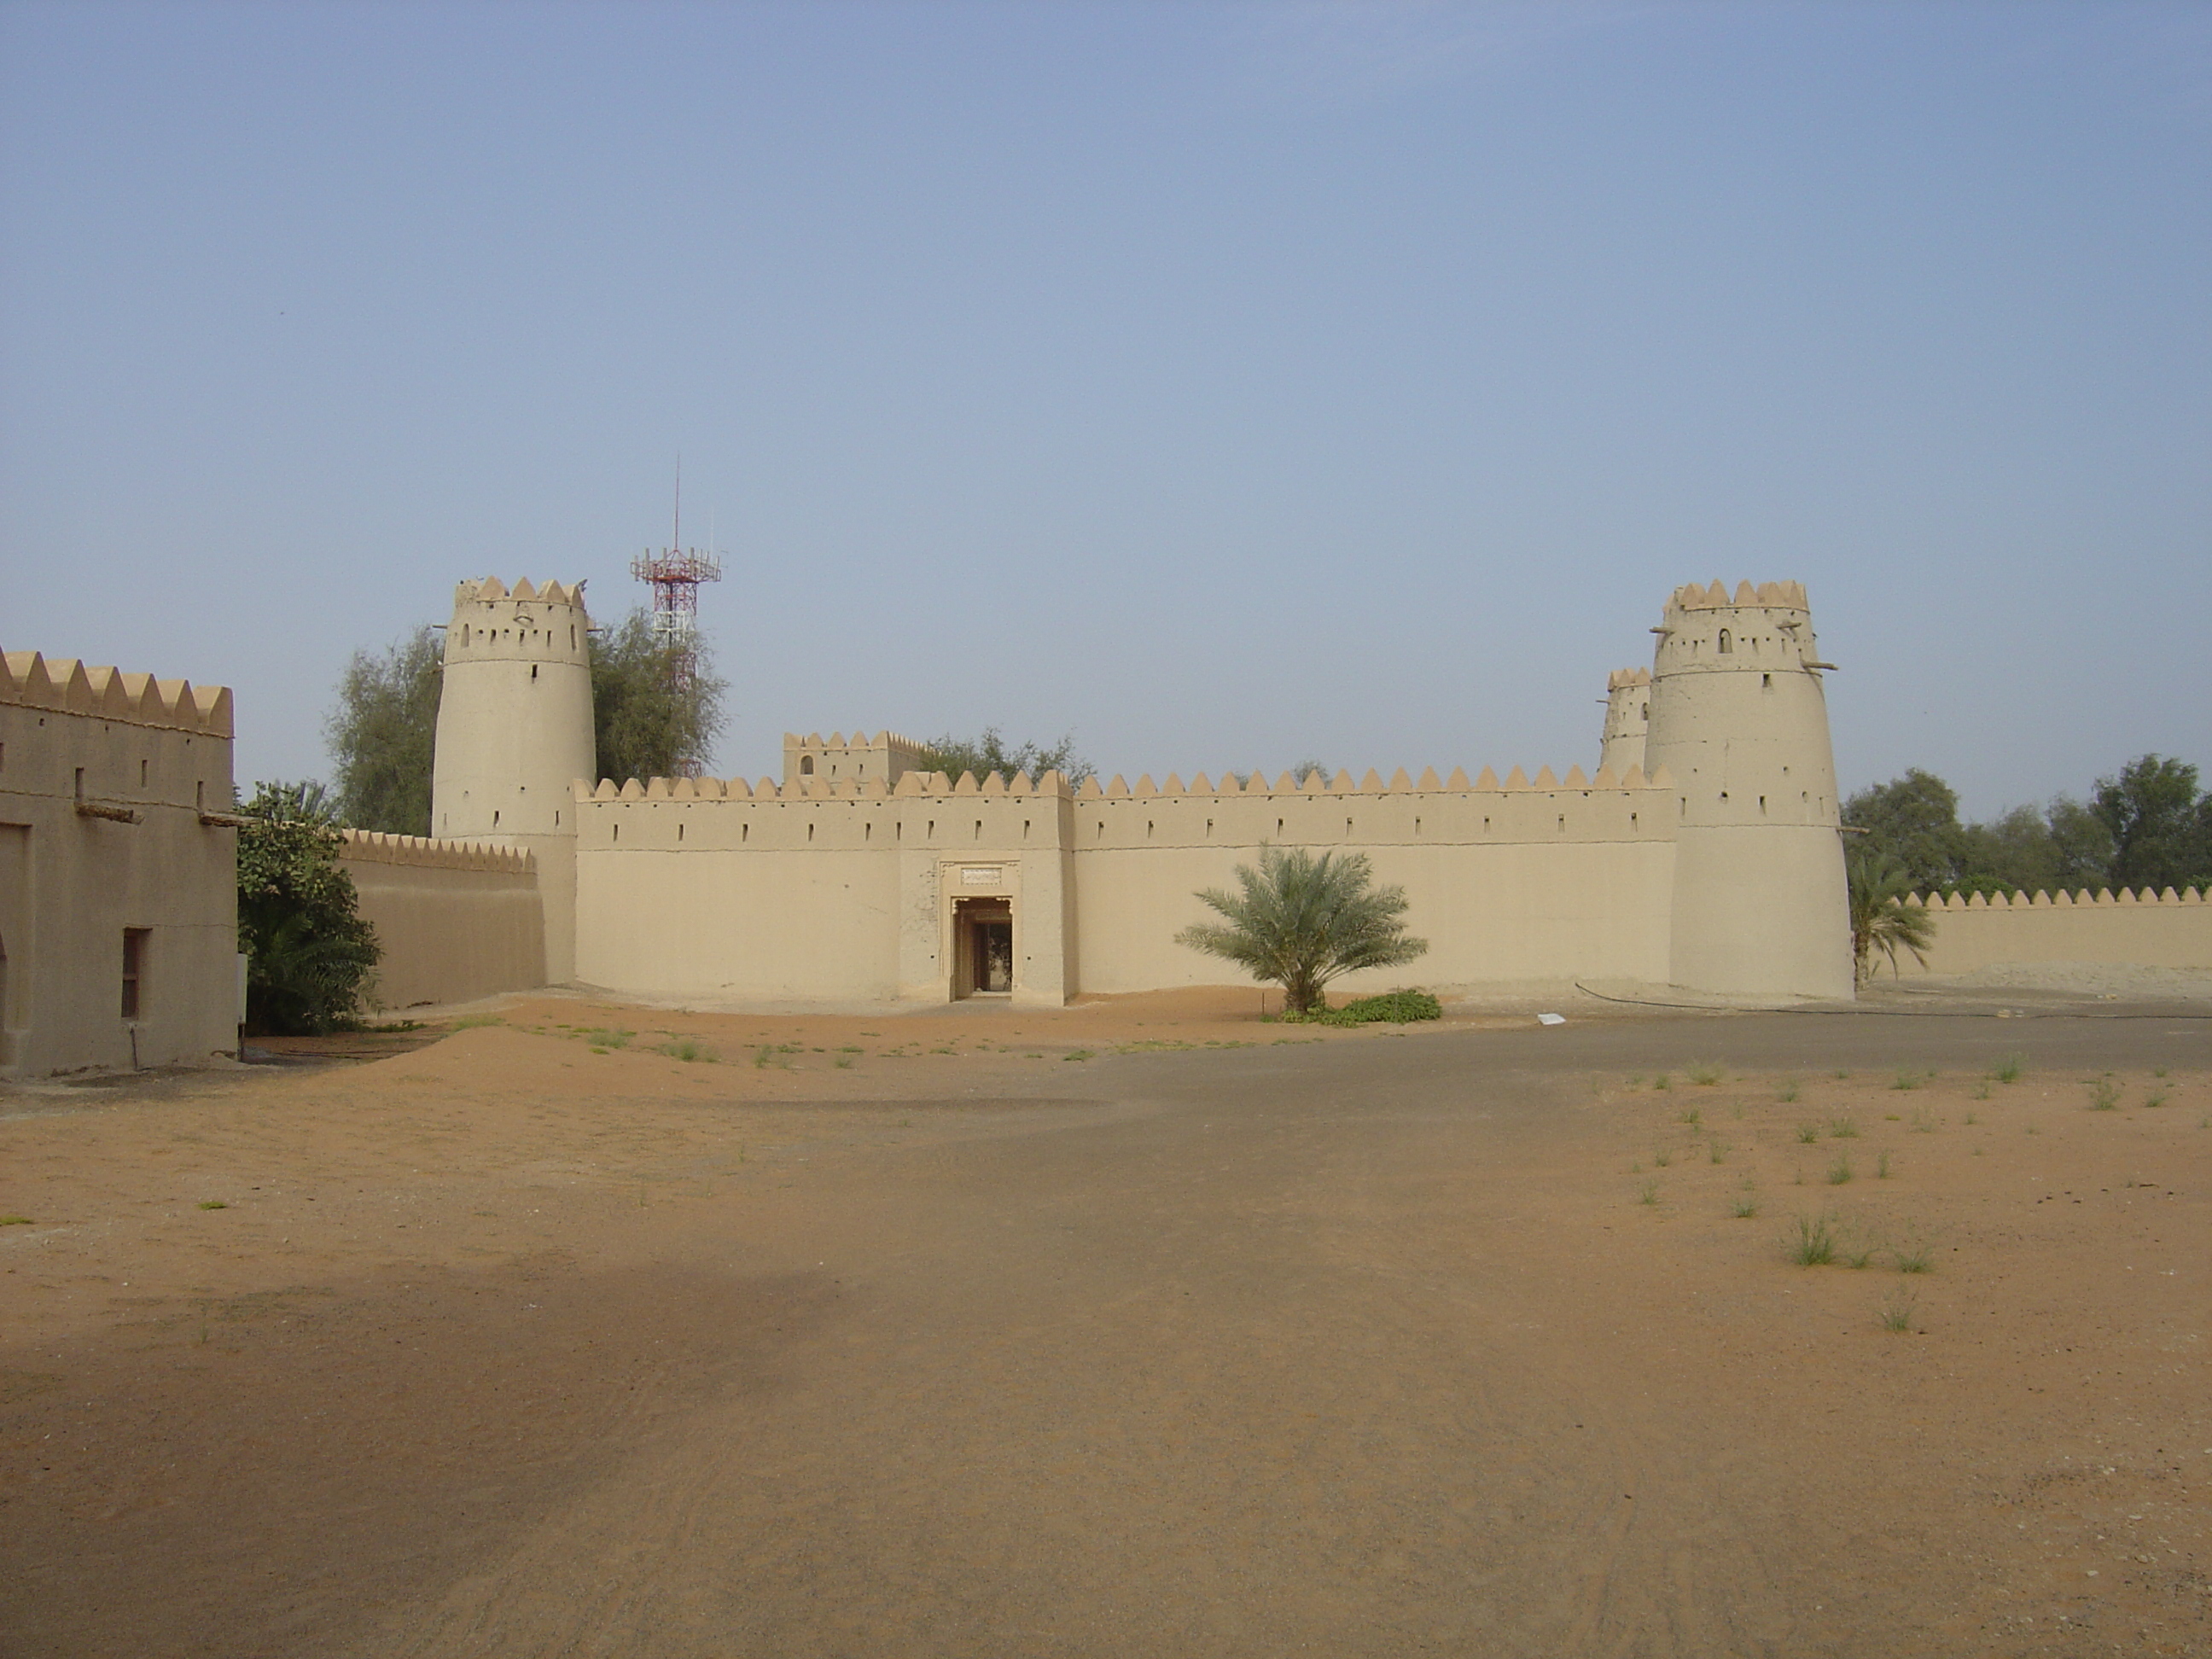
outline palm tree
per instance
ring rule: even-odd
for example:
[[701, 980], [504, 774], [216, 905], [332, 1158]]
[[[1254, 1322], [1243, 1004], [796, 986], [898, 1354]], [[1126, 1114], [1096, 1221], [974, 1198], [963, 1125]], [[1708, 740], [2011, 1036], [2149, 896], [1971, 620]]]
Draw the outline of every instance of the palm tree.
[[1905, 867], [1892, 855], [1861, 840], [1846, 849], [1848, 902], [1855, 967], [1855, 983], [1863, 983], [1873, 972], [1873, 954], [1879, 949], [1896, 973], [1898, 949], [1908, 949], [1923, 966], [1935, 933], [1935, 921], [1924, 905], [1908, 902], [1911, 890]]
[[1195, 896], [1227, 921], [1195, 923], [1176, 933], [1177, 943], [1236, 962], [1259, 980], [1279, 981], [1285, 990], [1285, 1012], [1307, 1015], [1326, 1009], [1322, 989], [1330, 980], [1354, 969], [1401, 964], [1426, 952], [1427, 940], [1406, 936], [1401, 919], [1408, 906], [1401, 887], [1372, 888], [1367, 856], [1261, 848], [1257, 869], [1240, 864], [1235, 870], [1242, 894], [1206, 889]]

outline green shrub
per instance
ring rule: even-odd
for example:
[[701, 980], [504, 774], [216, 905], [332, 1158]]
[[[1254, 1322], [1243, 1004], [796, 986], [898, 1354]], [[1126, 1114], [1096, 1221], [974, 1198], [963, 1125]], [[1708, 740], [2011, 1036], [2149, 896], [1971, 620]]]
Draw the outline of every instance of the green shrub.
[[358, 914], [356, 888], [337, 857], [343, 841], [319, 785], [262, 783], [239, 815], [248, 821], [237, 831], [238, 945], [249, 957], [246, 1029], [259, 1033], [325, 1032], [354, 1025], [380, 951], [372, 926]]
[[1438, 999], [1422, 990], [1405, 990], [1355, 1000], [1342, 1007], [1311, 1017], [1314, 1022], [1341, 1026], [1353, 1026], [1371, 1023], [1407, 1023], [1441, 1019], [1442, 1009]]

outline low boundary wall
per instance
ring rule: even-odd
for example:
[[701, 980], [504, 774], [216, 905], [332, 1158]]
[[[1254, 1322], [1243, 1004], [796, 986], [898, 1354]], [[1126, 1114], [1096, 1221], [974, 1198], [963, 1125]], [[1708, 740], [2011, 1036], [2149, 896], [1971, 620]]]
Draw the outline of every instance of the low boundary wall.
[[348, 830], [339, 858], [357, 890], [360, 913], [374, 926], [383, 951], [374, 994], [386, 1009], [465, 1001], [507, 991], [534, 988], [546, 983], [544, 926], [536, 863], [531, 853], [505, 848]]
[[1924, 967], [1906, 951], [1899, 952], [1898, 969], [1905, 976], [1960, 975], [2001, 964], [2073, 962], [2212, 970], [2212, 906], [2197, 889], [2145, 890], [2004, 896], [1963, 899], [1955, 895], [1911, 900], [1927, 905], [1935, 922], [1935, 938]]

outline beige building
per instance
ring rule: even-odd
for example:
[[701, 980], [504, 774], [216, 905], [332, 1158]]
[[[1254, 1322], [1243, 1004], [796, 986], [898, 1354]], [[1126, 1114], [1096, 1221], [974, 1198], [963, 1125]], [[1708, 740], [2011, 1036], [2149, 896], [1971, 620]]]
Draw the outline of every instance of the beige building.
[[[1851, 987], [1836, 793], [1820, 662], [1801, 586], [1683, 587], [1667, 604], [1652, 665], [1612, 677], [1598, 770], [1410, 776], [1119, 778], [1073, 788], [1060, 776], [955, 779], [921, 771], [921, 746], [888, 732], [786, 738], [781, 778], [587, 781], [592, 731], [581, 589], [493, 580], [462, 584], [447, 637], [432, 817], [440, 835], [503, 845], [531, 856], [539, 885], [547, 975], [633, 994], [793, 1003], [994, 997], [1054, 1006], [1074, 994], [1223, 982], [1230, 969], [1174, 942], [1176, 931], [1206, 914], [1194, 891], [1230, 883], [1267, 843], [1359, 851], [1410, 899], [1409, 927], [1432, 944], [1413, 975], [1440, 989], [1595, 979], [1770, 997], [1850, 996]], [[433, 844], [392, 842], [387, 857], [428, 860]], [[1343, 981], [1354, 991], [1402, 975], [1370, 975]]]
[[195, 1063], [235, 1048], [240, 994], [235, 920], [236, 831], [232, 826], [232, 701], [229, 690], [11, 652], [0, 670], [0, 1075], [32, 1076], [70, 1070]]

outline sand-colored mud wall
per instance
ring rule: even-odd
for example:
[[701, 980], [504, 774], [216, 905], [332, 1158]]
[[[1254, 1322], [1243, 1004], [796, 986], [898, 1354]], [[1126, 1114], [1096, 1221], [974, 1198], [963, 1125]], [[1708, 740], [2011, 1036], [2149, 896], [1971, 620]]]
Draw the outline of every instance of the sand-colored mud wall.
[[235, 1048], [238, 1015], [234, 821], [232, 817], [232, 701], [229, 690], [13, 652], [0, 658], [0, 1073], [33, 1076], [69, 1070], [195, 1064]]
[[1926, 900], [1936, 922], [1935, 939], [1924, 967], [1907, 952], [1899, 952], [1899, 969], [1905, 976], [1965, 974], [2004, 965], [2073, 962], [2212, 970], [2212, 907], [2197, 890], [2157, 893], [2145, 888], [2139, 893], [2103, 891], [1963, 899], [1955, 895]]
[[1349, 778], [1301, 788], [1286, 777], [1223, 793], [1200, 778], [1187, 791], [1176, 777], [1156, 792], [1148, 777], [1124, 793], [1118, 781], [1073, 802], [1080, 987], [1099, 994], [1241, 981], [1232, 966], [1174, 942], [1180, 928], [1213, 915], [1194, 896], [1200, 888], [1235, 889], [1234, 866], [1255, 860], [1262, 843], [1366, 854], [1378, 883], [1405, 888], [1409, 932], [1430, 940], [1431, 951], [1413, 964], [1347, 976], [1339, 988], [1355, 992], [1411, 983], [1444, 988], [1589, 977], [1662, 983], [1667, 969], [1673, 851], [1667, 793], [1632, 773], [1633, 784], [1541, 772], [1533, 782], [1516, 770], [1504, 784], [1487, 771], [1480, 780]]
[[1517, 769], [1508, 779], [1340, 777], [1301, 787], [1291, 780], [1091, 782], [1073, 793], [1057, 781], [945, 779], [909, 773], [899, 784], [675, 780], [578, 791], [579, 977], [586, 983], [642, 994], [818, 1001], [896, 997], [938, 1001], [959, 994], [955, 925], [963, 901], [1009, 900], [1015, 923], [1016, 1000], [1058, 1003], [1072, 994], [1240, 982], [1236, 969], [1174, 943], [1176, 931], [1209, 915], [1194, 893], [1229, 884], [1263, 843], [1366, 853], [1379, 880], [1407, 888], [1412, 928], [1433, 944], [1419, 964], [1346, 981], [1347, 988], [1407, 982], [1451, 986], [1588, 977], [1662, 982], [1668, 962], [1674, 795], [1640, 775], [1525, 778]]
[[893, 999], [943, 1000], [955, 994], [948, 930], [958, 900], [1006, 898], [1015, 910], [1016, 1001], [1062, 1002], [1067, 994], [1070, 948], [1065, 920], [1064, 785], [1018, 780], [933, 793], [912, 773], [895, 794], [878, 781], [661, 780], [577, 792], [578, 977], [584, 983], [640, 994], [815, 1003]]
[[544, 925], [535, 860], [527, 851], [482, 844], [348, 830], [340, 860], [357, 889], [361, 913], [374, 924], [383, 951], [374, 995], [387, 1009], [468, 1001], [507, 991], [533, 988], [547, 982]]

